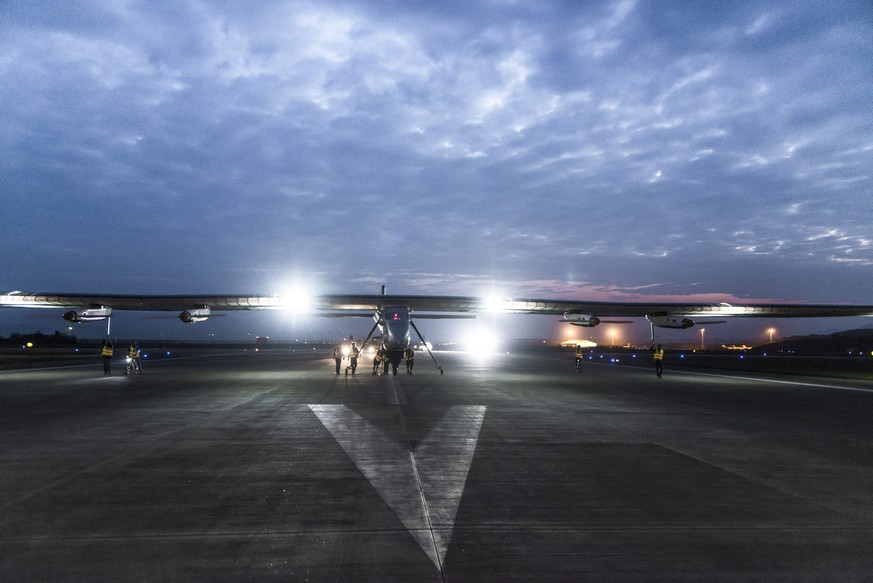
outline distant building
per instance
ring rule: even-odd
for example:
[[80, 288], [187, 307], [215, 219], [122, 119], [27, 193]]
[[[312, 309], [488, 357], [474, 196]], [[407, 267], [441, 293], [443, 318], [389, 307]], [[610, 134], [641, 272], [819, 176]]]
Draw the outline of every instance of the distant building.
[[589, 340], [568, 340], [560, 342], [560, 347], [569, 347], [580, 346], [583, 348], [592, 348], [597, 346], [597, 343]]

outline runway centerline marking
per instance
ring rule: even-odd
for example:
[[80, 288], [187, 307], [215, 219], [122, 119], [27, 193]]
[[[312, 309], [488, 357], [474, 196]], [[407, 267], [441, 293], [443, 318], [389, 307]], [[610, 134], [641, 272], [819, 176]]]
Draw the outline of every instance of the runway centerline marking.
[[452, 535], [456, 516], [474, 454], [486, 410], [486, 406], [452, 406], [412, 452], [397, 443], [345, 405], [308, 405], [351, 460], [377, 491], [437, 568], [441, 571]]

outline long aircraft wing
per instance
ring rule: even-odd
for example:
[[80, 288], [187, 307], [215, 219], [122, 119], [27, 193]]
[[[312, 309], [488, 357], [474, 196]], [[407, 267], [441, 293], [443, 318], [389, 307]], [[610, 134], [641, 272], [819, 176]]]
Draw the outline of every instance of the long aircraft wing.
[[[383, 306], [406, 305], [416, 313], [474, 313], [495, 312], [550, 315], [587, 314], [605, 317], [646, 317], [659, 316], [692, 317], [828, 317], [873, 316], [873, 305], [833, 304], [765, 304], [626, 302], [593, 302], [549, 299], [504, 299], [496, 301], [466, 296], [396, 295], [364, 294], [360, 295], [319, 295], [307, 301], [305, 308], [313, 311], [315, 315], [346, 315], [375, 310]], [[0, 307], [55, 308], [110, 308], [114, 310], [153, 311], [180, 311], [207, 308], [214, 311], [296, 309], [298, 299], [274, 295], [98, 295], [9, 292], [0, 295]]]
[[351, 312], [372, 311], [387, 305], [408, 305], [417, 310], [437, 312], [476, 312], [483, 301], [470, 297], [439, 296], [337, 295], [321, 295], [306, 299], [269, 295], [99, 295], [10, 292], [0, 295], [0, 307], [61, 308], [94, 307], [105, 307], [117, 310], [152, 311], [176, 311], [208, 307], [215, 311], [237, 310], [296, 309], [298, 302], [304, 301], [306, 309], [330, 312], [344, 312], [354, 316]]

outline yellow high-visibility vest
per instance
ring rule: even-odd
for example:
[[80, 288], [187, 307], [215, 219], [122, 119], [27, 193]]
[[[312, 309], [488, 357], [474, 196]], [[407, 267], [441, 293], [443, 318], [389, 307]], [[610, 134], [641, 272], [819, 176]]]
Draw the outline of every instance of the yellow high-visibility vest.
[[111, 357], [113, 354], [113, 349], [111, 345], [104, 345], [101, 352], [102, 356], [106, 356]]
[[656, 350], [654, 354], [654, 359], [657, 361], [662, 360], [664, 356], [664, 350], [662, 349], [660, 350]]

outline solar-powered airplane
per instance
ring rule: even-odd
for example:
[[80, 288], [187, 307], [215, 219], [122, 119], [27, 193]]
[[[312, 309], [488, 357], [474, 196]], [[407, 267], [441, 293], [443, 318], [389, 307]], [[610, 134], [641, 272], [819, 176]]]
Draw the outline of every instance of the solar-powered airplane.
[[[425, 348], [426, 344], [413, 319], [450, 318], [474, 318], [476, 313], [496, 313], [562, 315], [565, 322], [581, 327], [594, 327], [602, 323], [625, 323], [627, 320], [610, 320], [605, 318], [644, 318], [649, 321], [654, 335], [654, 327], [684, 329], [700, 324], [720, 323], [714, 318], [737, 317], [800, 318], [873, 316], [873, 305], [833, 304], [775, 304], [764, 303], [742, 304], [715, 303], [599, 302], [552, 299], [490, 299], [466, 296], [388, 295], [383, 285], [381, 294], [347, 295], [319, 295], [308, 299], [279, 295], [149, 295], [145, 296], [29, 293], [17, 291], [0, 294], [0, 307], [47, 308], [66, 308], [63, 318], [71, 322], [107, 321], [114, 311], [179, 311], [178, 318], [185, 323], [205, 322], [214, 312], [241, 310], [292, 310], [330, 317], [373, 317], [375, 323], [363, 344], [379, 329], [392, 366], [396, 368], [412, 341], [411, 332], [415, 331]], [[427, 348], [442, 375], [443, 370]]]

